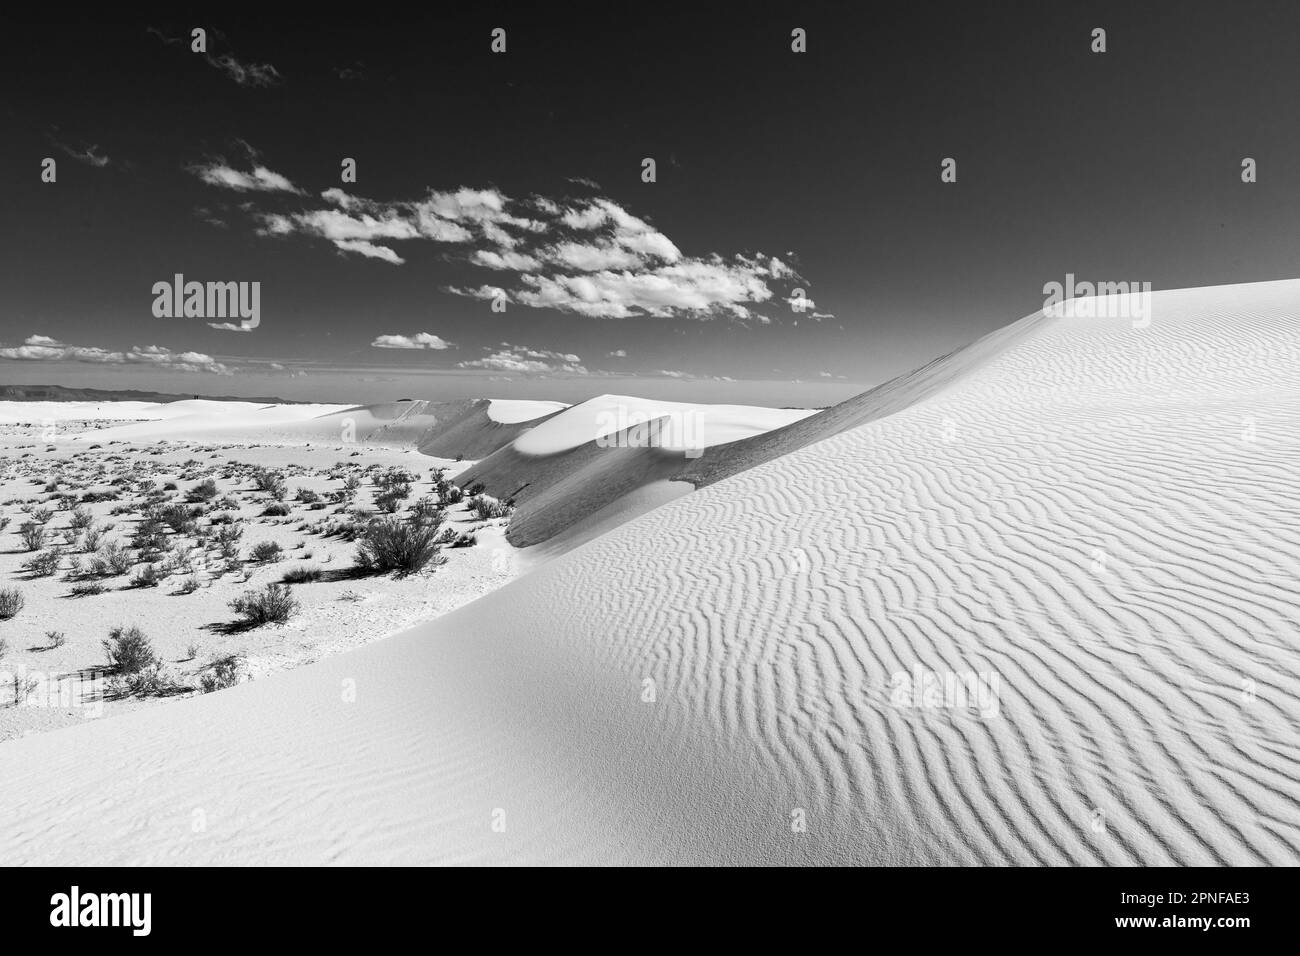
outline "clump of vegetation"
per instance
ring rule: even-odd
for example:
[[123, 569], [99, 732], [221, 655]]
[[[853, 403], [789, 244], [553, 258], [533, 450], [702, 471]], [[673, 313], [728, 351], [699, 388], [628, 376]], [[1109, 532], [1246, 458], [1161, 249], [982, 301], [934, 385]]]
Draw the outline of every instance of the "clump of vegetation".
[[442, 564], [446, 559], [440, 556], [439, 534], [437, 526], [405, 521], [391, 517], [375, 519], [368, 523], [358, 541], [357, 564], [361, 570], [373, 573], [397, 572], [401, 574], [415, 573], [430, 565]]
[[10, 620], [21, 611], [25, 604], [25, 599], [22, 593], [16, 588], [0, 588], [0, 620]]
[[21, 526], [19, 534], [27, 551], [36, 552], [45, 546], [46, 532], [43, 526], [36, 522], [26, 522]]
[[154, 564], [143, 564], [136, 572], [130, 583], [132, 587], [141, 588], [155, 587], [160, 583], [163, 577]]
[[51, 576], [57, 572], [62, 558], [62, 552], [57, 548], [52, 548], [48, 551], [39, 553], [22, 565], [23, 569], [35, 576], [40, 577]]
[[192, 502], [209, 502], [216, 498], [219, 494], [219, 490], [214, 479], [208, 478], [191, 489], [189, 493], [189, 500]]
[[269, 563], [279, 561], [283, 555], [283, 549], [279, 543], [268, 541], [263, 541], [254, 546], [250, 553], [251, 560], [258, 563]]
[[77, 584], [72, 587], [70, 592], [73, 597], [82, 597], [98, 595], [104, 593], [107, 589], [103, 584], [97, 581], [90, 581]]
[[203, 674], [200, 679], [200, 688], [204, 694], [235, 686], [239, 681], [239, 658], [235, 655], [212, 661], [209, 671]]
[[89, 569], [91, 574], [98, 577], [107, 577], [125, 574], [130, 570], [134, 562], [129, 550], [114, 540], [102, 544], [90, 562]]
[[246, 625], [254, 627], [270, 623], [286, 623], [299, 609], [298, 602], [287, 585], [279, 583], [272, 583], [259, 590], [250, 590], [228, 603], [231, 609], [242, 616]]
[[469, 501], [469, 505], [479, 519], [483, 520], [496, 518], [507, 517], [513, 512], [512, 506], [488, 495], [479, 493], [473, 496]]
[[446, 517], [446, 510], [430, 496], [425, 496], [417, 501], [412, 507], [411, 520], [416, 523], [421, 524], [441, 525]]
[[165, 671], [161, 662], [156, 662], [139, 671], [128, 675], [125, 679], [126, 688], [130, 694], [143, 697], [167, 694], [175, 692], [178, 688], [176, 681]]
[[151, 509], [144, 514], [133, 535], [132, 544], [139, 552], [142, 560], [148, 560], [154, 556], [170, 550], [172, 546], [167, 534], [166, 524], [158, 511]]
[[287, 570], [283, 578], [284, 583], [291, 584], [318, 582], [322, 579], [323, 571], [317, 566], [303, 564]]
[[159, 512], [159, 516], [165, 524], [178, 534], [192, 534], [196, 529], [199, 510], [179, 504], [173, 504], [165, 507]]
[[272, 498], [278, 500], [283, 499], [287, 493], [287, 485], [282, 475], [276, 471], [259, 468], [254, 471], [252, 476], [257, 489], [267, 493]]
[[281, 517], [288, 516], [291, 512], [290, 507], [286, 504], [279, 502], [273, 502], [266, 507], [262, 514], [263, 517]]
[[132, 675], [161, 663], [148, 638], [140, 628], [135, 626], [127, 627], [118, 626], [111, 629], [109, 639], [103, 642], [109, 668], [119, 675]]
[[213, 540], [220, 550], [223, 559], [232, 560], [238, 558], [238, 543], [243, 533], [242, 528], [234, 525], [225, 525], [216, 530]]

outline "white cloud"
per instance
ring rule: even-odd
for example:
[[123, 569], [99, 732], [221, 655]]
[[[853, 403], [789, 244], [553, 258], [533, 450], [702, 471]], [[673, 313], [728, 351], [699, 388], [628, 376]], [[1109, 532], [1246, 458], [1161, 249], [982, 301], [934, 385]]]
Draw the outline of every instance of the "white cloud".
[[81, 150], [76, 150], [60, 142], [59, 146], [69, 155], [81, 162], [99, 168], [104, 168], [110, 164], [110, 158], [97, 152], [99, 148], [96, 144]]
[[624, 349], [619, 349], [607, 353], [607, 357], [613, 357], [624, 358], [628, 356], [628, 352]]
[[[514, 281], [445, 289], [454, 294], [484, 299], [501, 298], [516, 305], [570, 312], [595, 318], [682, 317], [699, 319], [728, 318], [766, 323], [772, 321], [755, 307], [795, 300], [790, 285], [801, 277], [785, 260], [764, 254], [689, 257], [653, 225], [605, 197], [561, 203], [538, 195], [517, 202], [495, 188], [434, 190], [414, 201], [376, 201], [332, 187], [319, 194], [326, 207], [296, 212], [254, 212], [260, 234], [272, 236], [304, 235], [327, 239], [339, 250], [402, 265], [405, 261], [393, 245], [421, 240], [469, 246], [462, 261], [498, 273], [513, 274]], [[223, 166], [220, 181], [231, 188], [250, 188], [245, 175]]]
[[395, 265], [402, 265], [405, 261], [392, 250], [385, 246], [380, 246], [364, 240], [334, 240], [335, 246], [342, 251], [355, 252], [367, 257], [383, 260]]
[[497, 270], [526, 271], [539, 268], [542, 263], [533, 256], [508, 250], [503, 252], [498, 252], [490, 250], [477, 250], [471, 257], [471, 261], [478, 265]]
[[242, 192], [285, 192], [300, 195], [305, 194], [285, 177], [261, 165], [256, 165], [251, 173], [239, 171], [221, 161], [192, 167], [192, 171], [207, 184]]
[[224, 54], [218, 57], [208, 56], [204, 57], [208, 63], [239, 85], [243, 86], [266, 87], [278, 84], [282, 79], [281, 74], [270, 63], [260, 64], [240, 61], [230, 54]]
[[389, 334], [378, 335], [371, 343], [371, 347], [390, 349], [421, 349], [444, 350], [455, 346], [435, 334], [424, 332], [420, 332], [413, 335]]
[[575, 354], [536, 349], [503, 343], [500, 349], [480, 359], [463, 361], [457, 364], [458, 369], [482, 369], [505, 372], [541, 374], [564, 374], [587, 375], [587, 369], [581, 365], [581, 358]]
[[111, 351], [97, 347], [71, 346], [46, 336], [32, 335], [27, 338], [21, 347], [0, 348], [0, 358], [30, 361], [70, 361], [99, 364], [146, 364], [187, 372], [206, 372], [225, 375], [232, 374], [232, 370], [208, 355], [195, 352], [174, 352], [162, 346], [134, 346], [128, 351]]

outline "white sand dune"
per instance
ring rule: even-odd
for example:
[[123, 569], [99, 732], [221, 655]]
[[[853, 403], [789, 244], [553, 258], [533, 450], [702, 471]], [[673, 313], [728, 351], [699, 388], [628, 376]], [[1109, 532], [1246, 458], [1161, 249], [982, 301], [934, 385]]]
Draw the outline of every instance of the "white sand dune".
[[[477, 399], [457, 402], [402, 401], [359, 406], [332, 404], [271, 404], [202, 400], [187, 400], [164, 404], [128, 403], [137, 407], [115, 414], [91, 415], [92, 403], [38, 403], [44, 405], [81, 406], [61, 411], [64, 418], [121, 418], [138, 419], [119, 426], [90, 430], [74, 437], [89, 441], [221, 441], [238, 443], [329, 444], [357, 443], [418, 450], [433, 457], [478, 459], [515, 440], [536, 422], [568, 407], [560, 403]], [[18, 407], [8, 414], [21, 415], [23, 403], [0, 403]], [[39, 412], [28, 412], [25, 420], [40, 421]], [[110, 408], [113, 403], [102, 403], [96, 408]]]
[[120, 420], [127, 421], [163, 418], [166, 410], [181, 403], [163, 403], [132, 401], [110, 402], [68, 401], [23, 401], [7, 400], [0, 402], [0, 423], [10, 423], [19, 422], [37, 424], [52, 422], [95, 420]]
[[[817, 862], [1019, 864], [1294, 864], [1300, 861], [1300, 386], [1300, 280], [1155, 293], [1149, 328], [1118, 319], [1035, 316], [840, 413], [844, 428], [655, 508], [432, 624], [285, 675], [167, 707], [0, 745], [0, 860], [9, 863], [554, 863]], [[894, 695], [893, 675], [985, 673], [998, 693], [977, 709]]]
[[[517, 508], [507, 539], [521, 548], [549, 541], [553, 553], [557, 535], [573, 543], [632, 519], [664, 500], [649, 487], [689, 486], [705, 454], [710, 462], [727, 459], [729, 449], [745, 441], [817, 416], [814, 410], [664, 402], [607, 393], [541, 421], [466, 470], [459, 480], [466, 486], [481, 482], [491, 494], [514, 501]], [[580, 523], [588, 530], [584, 535], [569, 533]], [[770, 444], [771, 458], [782, 452], [780, 446]]]
[[[477, 462], [463, 475], [466, 483], [481, 482], [491, 494], [515, 500], [518, 509], [507, 536], [519, 548], [547, 542], [552, 551], [555, 539], [580, 522], [591, 526], [594, 514], [636, 516], [632, 505], [647, 498], [637, 492], [652, 484], [673, 483], [702, 487], [832, 436], [898, 412], [950, 386], [983, 367], [990, 358], [1035, 334], [1044, 320], [1042, 313], [1030, 315], [905, 375], [822, 411], [714, 406], [688, 406], [608, 395], [581, 405]], [[631, 409], [650, 424], [625, 428], [616, 440], [601, 441], [600, 415], [616, 408]], [[685, 455], [680, 432], [663, 424], [680, 422], [686, 411], [705, 416], [704, 438]]]

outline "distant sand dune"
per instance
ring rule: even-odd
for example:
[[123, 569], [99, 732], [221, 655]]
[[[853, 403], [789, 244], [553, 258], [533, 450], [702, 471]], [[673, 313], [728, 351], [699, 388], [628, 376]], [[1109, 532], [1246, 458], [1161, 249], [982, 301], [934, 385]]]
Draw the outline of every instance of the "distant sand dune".
[[[1300, 280], [1155, 293], [1147, 329], [1123, 320], [1033, 316], [945, 362], [746, 445], [746, 465], [570, 551], [479, 601], [411, 632], [282, 676], [199, 699], [0, 746], [0, 860], [7, 862], [510, 862], [839, 862], [981, 864], [1294, 864], [1300, 861], [1300, 355]], [[987, 710], [892, 696], [894, 675], [995, 675]], [[764, 460], [766, 442], [793, 448]]]

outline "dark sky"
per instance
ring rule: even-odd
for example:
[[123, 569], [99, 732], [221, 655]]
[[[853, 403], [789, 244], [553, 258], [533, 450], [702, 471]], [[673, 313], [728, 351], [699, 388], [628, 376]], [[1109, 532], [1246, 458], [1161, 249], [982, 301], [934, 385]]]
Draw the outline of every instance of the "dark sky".
[[[352, 401], [479, 395], [577, 400], [607, 391], [673, 399], [816, 406], [839, 400], [1041, 307], [1050, 280], [1145, 281], [1160, 289], [1296, 276], [1300, 162], [1300, 4], [1154, 2], [1137, 4], [765, 4], [599, 7], [484, 6], [366, 25], [367, 9], [319, 20], [164, 15], [77, 20], [65, 14], [6, 14], [2, 43], [0, 381]], [[188, 279], [261, 282], [261, 324], [250, 332], [216, 330], [201, 318], [155, 318], [151, 286], [180, 272]], [[378, 348], [377, 337], [422, 333], [449, 348]], [[506, 290], [504, 313], [468, 293], [486, 285]], [[801, 287], [816, 305], [798, 314], [784, 300]], [[515, 268], [487, 268], [484, 254], [523, 256]], [[192, 27], [208, 29], [208, 55], [190, 52]], [[1258, 183], [1241, 183], [1242, 157], [1258, 161]], [[808, 53], [790, 52], [792, 28], [807, 29]], [[489, 51], [492, 28], [507, 29], [507, 53]], [[357, 183], [340, 182], [342, 158], [358, 160]], [[957, 159], [957, 183], [940, 182], [942, 158]], [[1090, 52], [1092, 28], [1106, 28], [1107, 53]], [[41, 183], [42, 158], [57, 160], [57, 182]], [[642, 158], [657, 160], [657, 182], [641, 182]]]

